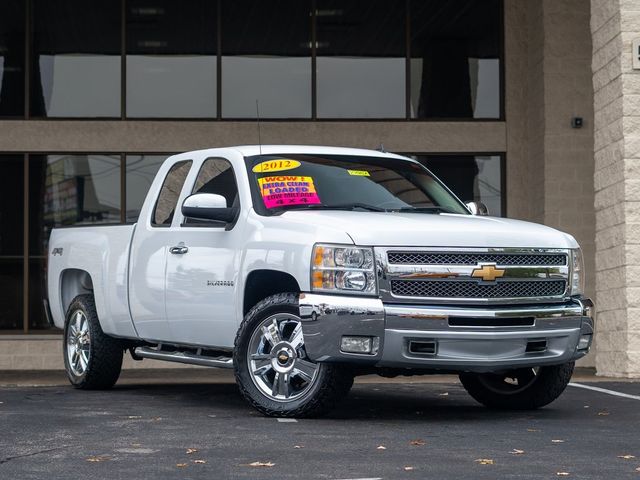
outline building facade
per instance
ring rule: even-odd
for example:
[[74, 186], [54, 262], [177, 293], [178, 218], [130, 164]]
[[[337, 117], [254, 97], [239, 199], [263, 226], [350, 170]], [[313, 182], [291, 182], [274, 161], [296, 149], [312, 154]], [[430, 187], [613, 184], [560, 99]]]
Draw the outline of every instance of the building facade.
[[378, 148], [412, 155], [437, 173], [464, 200], [482, 200], [493, 214], [540, 222], [573, 234], [584, 249], [588, 293], [598, 301], [596, 350], [581, 362], [607, 375], [640, 376], [640, 279], [640, 251], [634, 236], [640, 210], [634, 202], [640, 175], [633, 162], [640, 145], [635, 139], [640, 81], [632, 67], [632, 39], [640, 34], [640, 2], [626, 0], [466, 0], [4, 0], [0, 5], [0, 293], [0, 368], [62, 368], [59, 333], [48, 329], [42, 310], [48, 232], [55, 226], [135, 222], [145, 193], [161, 161], [171, 153], [208, 147], [258, 143], [257, 115], [263, 143], [317, 144]]

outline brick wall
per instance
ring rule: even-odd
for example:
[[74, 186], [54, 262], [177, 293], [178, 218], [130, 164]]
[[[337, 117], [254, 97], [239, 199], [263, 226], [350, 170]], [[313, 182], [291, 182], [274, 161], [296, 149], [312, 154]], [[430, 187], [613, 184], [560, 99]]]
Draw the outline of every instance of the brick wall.
[[596, 260], [598, 322], [598, 345], [597, 368], [599, 374], [617, 376], [640, 377], [640, 234], [640, 116], [640, 72], [631, 69], [631, 40], [640, 36], [640, 2], [627, 0], [592, 0], [591, 28], [593, 43], [593, 55], [592, 62], [595, 116], [595, 166]]

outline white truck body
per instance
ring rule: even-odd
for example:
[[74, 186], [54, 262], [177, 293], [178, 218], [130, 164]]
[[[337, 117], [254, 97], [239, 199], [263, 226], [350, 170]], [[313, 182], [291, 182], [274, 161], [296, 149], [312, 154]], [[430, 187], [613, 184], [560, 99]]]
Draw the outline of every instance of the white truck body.
[[[343, 148], [275, 145], [211, 149], [184, 153], [167, 158], [153, 181], [136, 225], [90, 226], [54, 229], [49, 243], [48, 287], [51, 316], [56, 326], [64, 329], [69, 307], [76, 295], [91, 293], [103, 333], [145, 347], [202, 348], [231, 353], [241, 321], [263, 292], [274, 293], [265, 285], [248, 284], [264, 272], [275, 272], [295, 281], [309, 357], [316, 361], [351, 362], [377, 367], [480, 371], [564, 363], [587, 354], [593, 331], [590, 302], [572, 289], [572, 277], [580, 272], [572, 262], [580, 247], [572, 236], [542, 225], [503, 218], [457, 213], [420, 214], [400, 211], [370, 211], [330, 209], [298, 209], [271, 216], [257, 212], [247, 159], [318, 155], [376, 158], [415, 164], [415, 160], [385, 152]], [[187, 223], [180, 208], [176, 208], [169, 225], [152, 225], [152, 214], [169, 170], [185, 161], [192, 162], [176, 201], [180, 207], [190, 195], [205, 161], [216, 157], [230, 162], [237, 185], [238, 214], [231, 228]], [[313, 290], [310, 266], [315, 246], [319, 244], [366, 247], [375, 253], [377, 284], [374, 296], [342, 291], [335, 295]], [[393, 293], [393, 282], [445, 278], [449, 281], [466, 280], [468, 286], [491, 289], [520, 274], [519, 285], [526, 281], [565, 281], [561, 296], [505, 299], [485, 298], [423, 298]], [[389, 253], [451, 252], [455, 254], [498, 255], [488, 268], [499, 268], [505, 278], [478, 279], [475, 273], [487, 263], [432, 265], [391, 265]], [[375, 338], [379, 348], [365, 356], [341, 351], [341, 337], [350, 332]], [[557, 266], [528, 264], [517, 268], [500, 264], [500, 254], [524, 259], [526, 255], [562, 255]], [[503, 318], [532, 319], [532, 324], [464, 324], [460, 329], [445, 321], [450, 318], [495, 319]], [[411, 339], [437, 343], [435, 350], [423, 355], [406, 352]], [[530, 343], [542, 339], [546, 348], [530, 353]], [[189, 355], [166, 355], [166, 359], [189, 362]], [[351, 315], [350, 327], [340, 323], [339, 315]]]

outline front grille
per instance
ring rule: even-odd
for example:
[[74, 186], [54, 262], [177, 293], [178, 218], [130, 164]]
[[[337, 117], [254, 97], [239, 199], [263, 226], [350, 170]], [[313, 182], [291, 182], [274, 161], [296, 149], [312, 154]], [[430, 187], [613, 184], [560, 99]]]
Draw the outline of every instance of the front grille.
[[567, 264], [567, 255], [561, 254], [528, 253], [524, 254], [500, 253], [445, 253], [423, 252], [388, 252], [388, 263], [393, 264], [418, 265], [476, 265], [480, 263], [495, 263], [502, 266], [508, 266], [512, 265], [523, 266], [562, 266]]
[[391, 280], [391, 291], [393, 295], [408, 297], [451, 298], [488, 298], [492, 299], [499, 298], [555, 297], [565, 294], [566, 284], [564, 280], [526, 281], [503, 281], [493, 284], [483, 284], [473, 281], [445, 281], [423, 280]]

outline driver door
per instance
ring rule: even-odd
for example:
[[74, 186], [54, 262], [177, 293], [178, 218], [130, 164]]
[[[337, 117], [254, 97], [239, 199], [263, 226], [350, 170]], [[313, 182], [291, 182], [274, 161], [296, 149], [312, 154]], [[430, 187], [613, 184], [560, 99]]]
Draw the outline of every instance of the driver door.
[[[203, 221], [184, 218], [180, 215], [181, 220], [176, 230], [176, 249], [169, 249], [166, 264], [166, 308], [167, 320], [174, 340], [179, 343], [217, 347], [232, 347], [237, 328], [235, 298], [240, 259], [238, 246], [242, 244], [244, 221], [229, 225], [221, 222]], [[202, 164], [190, 193], [212, 193], [224, 196], [228, 207], [240, 207], [236, 176], [231, 163], [225, 158], [207, 158]]]

